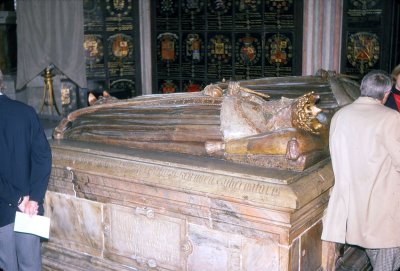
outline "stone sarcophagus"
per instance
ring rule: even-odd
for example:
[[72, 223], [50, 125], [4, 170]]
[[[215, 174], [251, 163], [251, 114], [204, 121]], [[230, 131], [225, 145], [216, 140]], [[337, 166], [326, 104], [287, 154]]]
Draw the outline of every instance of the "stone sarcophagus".
[[[45, 270], [177, 270], [187, 271], [316, 270], [328, 267], [330, 259], [325, 258], [320, 237], [322, 227], [321, 218], [329, 197], [329, 190], [333, 183], [333, 175], [327, 148], [327, 130], [331, 108], [317, 108], [316, 103], [324, 81], [327, 93], [332, 86], [329, 76], [324, 77], [316, 76], [318, 87], [310, 83], [308, 90], [297, 97], [266, 100], [266, 95], [257, 93], [255, 89], [262, 81], [252, 86], [250, 82], [214, 85], [196, 94], [155, 95], [123, 101], [105, 99], [97, 105], [74, 112], [55, 129], [52, 145], [53, 157], [53, 169], [46, 199], [46, 214], [52, 221], [49, 241], [43, 244], [43, 261]], [[300, 78], [302, 89], [307, 81]], [[349, 92], [335, 89], [336, 94]]]

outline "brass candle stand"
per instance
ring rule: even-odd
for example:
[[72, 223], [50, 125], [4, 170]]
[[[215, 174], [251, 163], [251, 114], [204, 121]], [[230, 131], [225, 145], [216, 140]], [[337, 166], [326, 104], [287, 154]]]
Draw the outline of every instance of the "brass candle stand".
[[44, 79], [44, 91], [43, 98], [40, 110], [40, 114], [43, 110], [45, 106], [49, 106], [51, 114], [53, 114], [53, 107], [54, 107], [58, 115], [61, 115], [56, 102], [54, 98], [53, 83], [53, 75], [51, 70], [48, 66], [45, 70], [43, 75]]

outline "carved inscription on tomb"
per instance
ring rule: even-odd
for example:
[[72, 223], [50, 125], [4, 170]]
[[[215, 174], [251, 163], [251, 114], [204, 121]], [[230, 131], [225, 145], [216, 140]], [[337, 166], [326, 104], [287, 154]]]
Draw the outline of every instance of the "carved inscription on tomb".
[[108, 205], [105, 209], [105, 247], [111, 257], [126, 257], [125, 261], [134, 261], [134, 264], [138, 266], [155, 268], [160, 267], [169, 270], [185, 270], [187, 255], [192, 251], [185, 248], [191, 247], [185, 239], [186, 234], [185, 221], [179, 219], [158, 214], [151, 209], [144, 207], [129, 208], [116, 205]]
[[287, 186], [281, 186], [287, 181], [284, 179], [278, 179], [274, 178], [268, 179], [264, 178], [260, 179], [253, 175], [254, 179], [246, 179], [239, 176], [220, 174], [211, 172], [207, 173], [195, 170], [192, 168], [177, 168], [171, 166], [167, 167], [150, 163], [142, 163], [129, 161], [121, 159], [110, 160], [110, 157], [95, 156], [95, 158], [83, 156], [76, 156], [74, 159], [76, 170], [82, 169], [86, 172], [90, 171], [95, 172], [103, 172], [103, 176], [128, 178], [131, 180], [146, 180], [147, 183], [152, 183], [165, 185], [182, 189], [188, 189], [205, 192], [224, 194], [248, 200], [259, 201], [272, 204], [281, 204], [289, 207], [296, 203], [294, 199], [288, 202], [287, 199], [292, 197], [287, 194], [291, 193]]
[[166, 183], [173, 186], [184, 187], [189, 187], [194, 189], [209, 190], [213, 190], [209, 192], [227, 193], [232, 196], [233, 195], [241, 197], [251, 197], [253, 200], [257, 198], [263, 201], [269, 201], [276, 200], [280, 197], [281, 189], [279, 186], [256, 182], [248, 182], [245, 180], [231, 176], [206, 174], [204, 173], [200, 174], [195, 171], [182, 169], [176, 170], [172, 168], [161, 168], [149, 167], [142, 165], [144, 166], [138, 166], [133, 169], [136, 176], [140, 176], [157, 183]]

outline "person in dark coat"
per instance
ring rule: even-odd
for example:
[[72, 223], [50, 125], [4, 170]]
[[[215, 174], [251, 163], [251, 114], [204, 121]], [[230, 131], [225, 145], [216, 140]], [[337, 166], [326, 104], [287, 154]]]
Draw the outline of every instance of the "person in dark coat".
[[51, 150], [38, 116], [33, 108], [23, 103], [9, 98], [3, 92], [3, 77], [0, 70], [0, 191], [0, 269], [11, 271], [41, 271], [41, 251], [40, 237], [30, 234], [14, 232], [14, 224], [16, 212], [23, 212], [32, 216], [44, 214], [43, 204], [51, 169], [52, 159]]

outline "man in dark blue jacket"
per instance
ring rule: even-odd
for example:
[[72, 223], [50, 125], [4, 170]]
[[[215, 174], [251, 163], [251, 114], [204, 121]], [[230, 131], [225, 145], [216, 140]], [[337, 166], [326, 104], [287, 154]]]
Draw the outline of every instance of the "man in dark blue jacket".
[[[14, 232], [14, 223], [16, 212], [20, 211], [30, 215], [44, 215], [43, 203], [51, 170], [51, 150], [35, 110], [26, 104], [13, 100], [0, 92], [0, 268], [9, 271], [21, 271], [25, 270], [34, 271], [41, 271], [40, 237], [34, 235]], [[0, 85], [2, 85], [2, 75], [0, 71]]]

